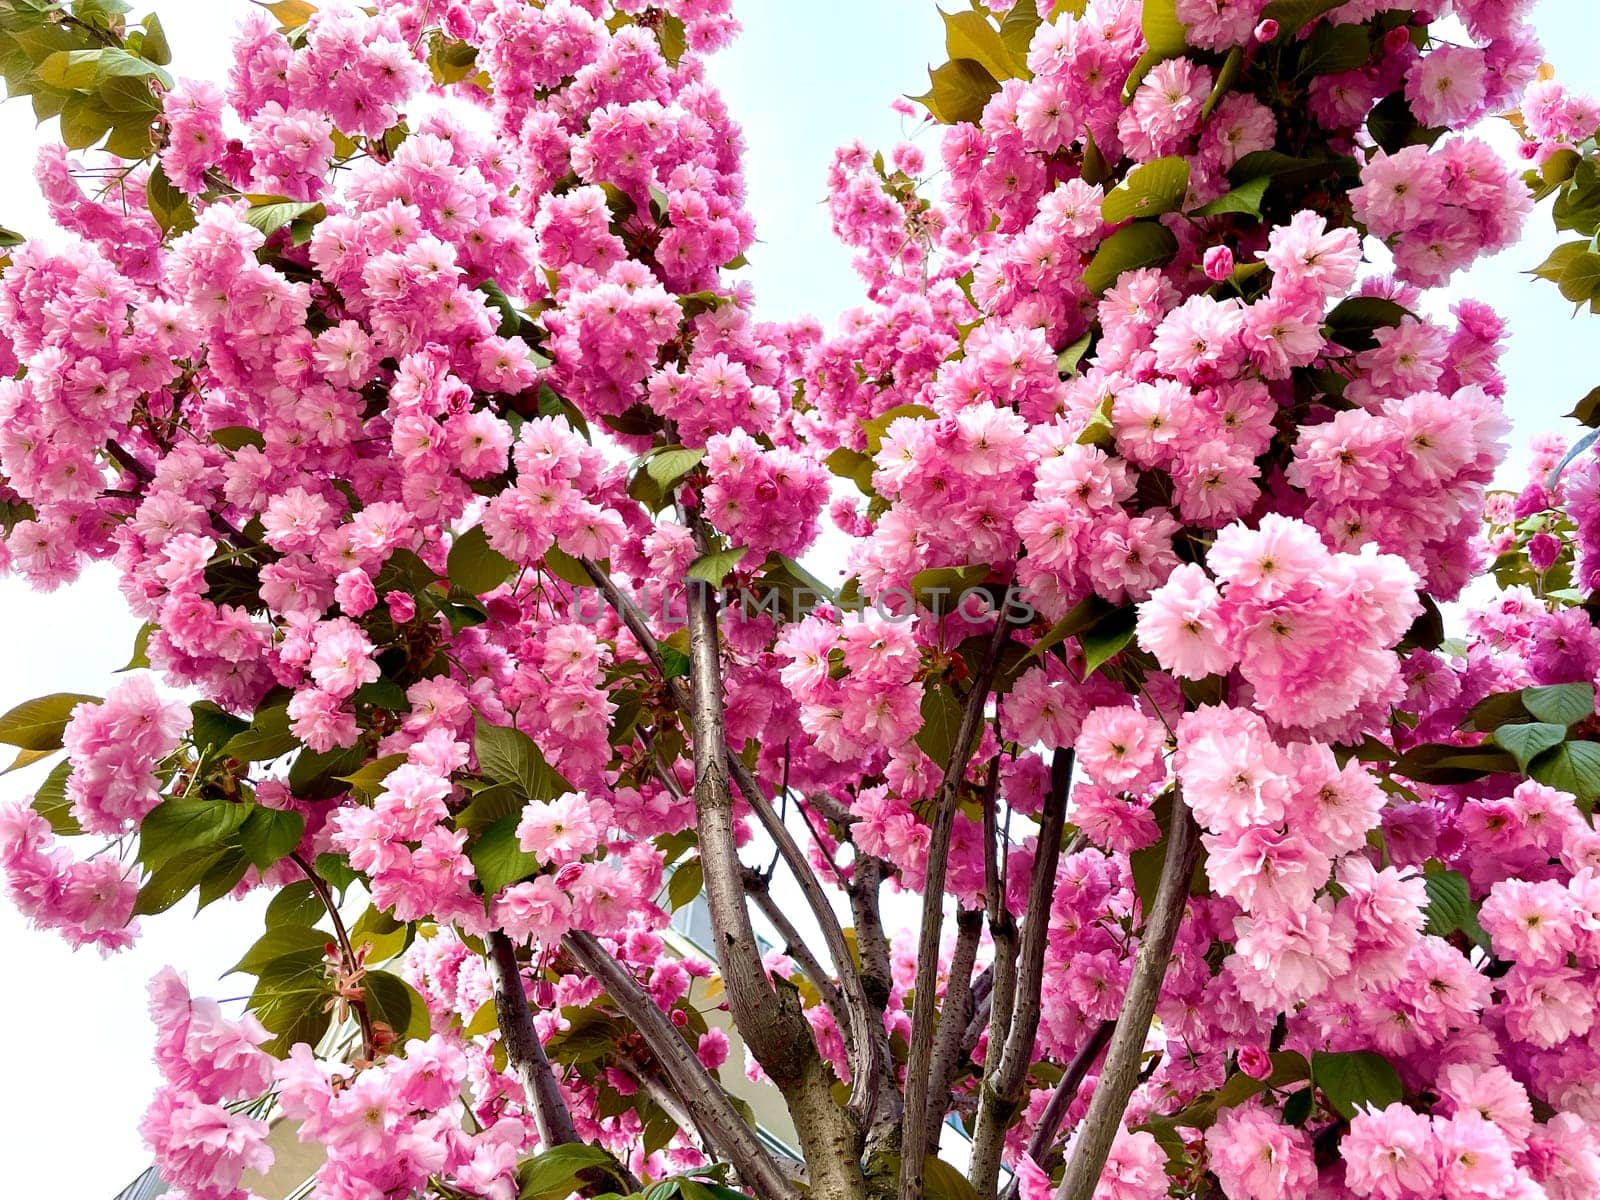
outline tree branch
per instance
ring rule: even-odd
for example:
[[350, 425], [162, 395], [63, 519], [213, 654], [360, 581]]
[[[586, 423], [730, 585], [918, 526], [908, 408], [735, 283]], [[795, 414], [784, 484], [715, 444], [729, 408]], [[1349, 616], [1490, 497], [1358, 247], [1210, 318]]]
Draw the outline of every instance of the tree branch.
[[733, 1019], [755, 1057], [784, 1095], [803, 1147], [810, 1174], [812, 1194], [830, 1200], [847, 1200], [863, 1195], [858, 1124], [833, 1101], [833, 1074], [822, 1058], [793, 986], [770, 979], [757, 946], [747, 907], [735, 835], [729, 752], [723, 718], [722, 671], [715, 595], [706, 584], [693, 580], [688, 587], [688, 622], [693, 693], [693, 748], [696, 780], [694, 792], [700, 853], [718, 960]]
[[[306, 877], [330, 918], [340, 952], [343, 974], [354, 979], [361, 968], [341, 915], [326, 882], [299, 852], [295, 851], [288, 856]], [[359, 999], [349, 999], [348, 1003], [356, 1015], [363, 1043], [363, 1056], [371, 1062], [377, 1055], [376, 1037], [364, 995]]]
[[[1058, 748], [1052, 758], [1050, 787], [1041, 814], [1015, 982], [998, 1062], [987, 1064], [975, 1126], [970, 1178], [981, 1197], [994, 1196], [1005, 1135], [1020, 1109], [1037, 1036], [1050, 911], [1060, 857], [1067, 802], [1073, 772], [1074, 754], [1071, 748]], [[991, 1025], [991, 1039], [999, 1031]]]
[[1139, 1073], [1144, 1045], [1181, 923], [1199, 848], [1198, 829], [1180, 793], [1173, 793], [1173, 814], [1157, 893], [1147, 915], [1130, 982], [1089, 1108], [1078, 1131], [1056, 1200], [1091, 1200]]
[[928, 1124], [929, 1075], [938, 1015], [933, 998], [942, 925], [944, 893], [950, 845], [957, 802], [1002, 648], [1010, 636], [1010, 625], [1003, 611], [997, 611], [995, 625], [965, 703], [952, 752], [934, 801], [934, 813], [923, 890], [922, 918], [918, 945], [912, 1034], [908, 1055], [899, 1200], [921, 1200], [923, 1193], [923, 1161], [927, 1154], [931, 1131]]
[[[1035, 1164], [1048, 1171], [1046, 1159], [1062, 1123], [1092, 1065], [1108, 1042], [1115, 1028], [1115, 1021], [1106, 1020], [1097, 1024], [1066, 1067], [1034, 1129], [1025, 1153]], [[1001, 1193], [1000, 1200], [1016, 1200], [1021, 1180], [1014, 1174]]]
[[562, 943], [581, 968], [600, 982], [615, 1005], [627, 1017], [656, 1056], [672, 1086], [700, 1128], [736, 1170], [746, 1185], [766, 1200], [799, 1200], [796, 1190], [729, 1101], [721, 1085], [709, 1073], [674, 1026], [628, 968], [607, 951], [592, 934], [574, 930]]
[[[878, 1090], [888, 1058], [879, 1051], [872, 1015], [855, 961], [838, 918], [806, 856], [751, 771], [726, 742], [720, 711], [720, 656], [715, 663], [718, 701], [715, 724], [725, 779], [730, 773], [802, 890], [833, 962], [848, 1019], [838, 1022], [851, 1057], [851, 1110], [864, 1120]], [[669, 678], [662, 653], [645, 616], [598, 565], [586, 559], [581, 562], [666, 683], [674, 704], [700, 728], [697, 694], [693, 701], [677, 678]], [[701, 589], [691, 583], [689, 601], [692, 608]], [[715, 619], [713, 614], [710, 633], [715, 647]], [[703, 531], [696, 525], [696, 533], [703, 539]], [[700, 740], [694, 740], [698, 757]]]
[[547, 1147], [581, 1142], [568, 1107], [558, 1085], [535, 1028], [514, 945], [502, 931], [494, 930], [489, 933], [487, 963], [493, 989], [496, 1016], [508, 1062], [515, 1072], [532, 1109], [542, 1143]]
[[839, 992], [832, 979], [824, 970], [796, 928], [771, 895], [768, 882], [762, 872], [752, 867], [745, 867], [743, 873], [744, 888], [783, 941], [785, 953], [796, 962], [817, 988], [825, 1005], [843, 1034], [847, 1032], [847, 1021]]
[[[971, 1046], [964, 1041], [974, 1011], [973, 972], [983, 921], [982, 910], [959, 908], [956, 918], [958, 935], [952, 956], [930, 1070], [929, 1096], [934, 1099], [951, 1095], [958, 1071], [971, 1053]], [[939, 1105], [933, 1105], [929, 1112], [929, 1142], [934, 1143], [933, 1129], [944, 1114]]]

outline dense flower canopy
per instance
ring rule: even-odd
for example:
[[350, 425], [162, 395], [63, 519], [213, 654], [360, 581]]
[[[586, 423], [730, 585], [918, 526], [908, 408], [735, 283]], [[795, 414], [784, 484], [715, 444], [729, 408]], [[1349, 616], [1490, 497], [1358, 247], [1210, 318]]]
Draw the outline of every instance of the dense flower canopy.
[[[37, 926], [112, 953], [182, 900], [272, 892], [266, 930], [239, 964], [258, 984], [231, 1016], [169, 970], [150, 985], [162, 1085], [142, 1125], [164, 1178], [193, 1200], [245, 1200], [270, 1164], [269, 1117], [324, 1148], [312, 1195], [500, 1200], [617, 1194], [845, 1198], [1589, 1200], [1600, 1194], [1600, 755], [1597, 720], [1600, 459], [1546, 436], [1521, 496], [1488, 491], [1507, 448], [1500, 318], [1473, 299], [1438, 317], [1430, 294], [1479, 256], [1513, 244], [1541, 195], [1579, 236], [1540, 270], [1579, 303], [1600, 295], [1600, 109], [1545, 76], [1524, 0], [997, 0], [944, 16], [952, 61], [933, 71], [916, 142], [840, 148], [825, 183], [835, 233], [854, 252], [864, 296], [835, 329], [765, 321], [739, 271], [756, 232], [741, 180], [741, 133], [703, 69], [738, 30], [727, 0], [396, 0], [268, 4], [242, 21], [226, 86], [168, 76], [159, 21], [131, 22], [118, 0], [5, 0], [0, 25], [6, 82], [106, 171], [52, 148], [36, 173], [64, 239], [15, 240], [0, 276], [0, 567], [47, 591], [107, 559], [143, 628], [132, 672], [102, 697], [46, 696], [0, 719], [27, 762], [65, 752], [30, 804], [0, 808], [0, 863], [10, 898]], [[782, 1094], [796, 1159], [758, 1141], [728, 1091], [742, 1072]], [[830, 590], [798, 562], [828, 529], [845, 547], [848, 582]], [[692, 954], [666, 933], [673, 908], [707, 906], [714, 943]], [[1472, 127], [1514, 109], [1527, 162], [1505, 161]], [[882, 904], [899, 889], [921, 898], [917, 938], [887, 936]], [[933, 1157], [952, 1113], [972, 1142], [963, 1172]], [[781, 950], [756, 943], [751, 909], [779, 932]], [[803, 913], [774, 900], [775, 873], [794, 885]]]

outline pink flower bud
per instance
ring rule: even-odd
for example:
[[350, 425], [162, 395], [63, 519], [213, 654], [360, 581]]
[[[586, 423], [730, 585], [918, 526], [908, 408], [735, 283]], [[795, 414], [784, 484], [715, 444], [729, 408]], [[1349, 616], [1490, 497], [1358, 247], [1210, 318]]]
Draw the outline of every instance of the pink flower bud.
[[1279, 23], [1274, 19], [1268, 18], [1261, 21], [1255, 29], [1254, 36], [1257, 41], [1263, 43], [1271, 42], [1279, 35]]
[[1263, 1080], [1269, 1077], [1272, 1071], [1272, 1062], [1266, 1051], [1255, 1045], [1249, 1045], [1241, 1048], [1238, 1054], [1238, 1065], [1241, 1071], [1253, 1078]]
[[406, 593], [397, 590], [386, 593], [384, 598], [391, 616], [396, 622], [404, 624], [412, 620], [416, 613], [416, 605], [414, 597]]
[[586, 869], [586, 864], [579, 862], [570, 862], [560, 867], [555, 876], [555, 883], [564, 890], [570, 890], [582, 877]]
[[1403, 52], [1411, 43], [1411, 34], [1410, 27], [1402, 25], [1390, 30], [1385, 36], [1384, 45], [1387, 54], [1397, 54]]
[[1535, 571], [1542, 573], [1550, 569], [1555, 563], [1560, 554], [1561, 544], [1555, 536], [1548, 532], [1540, 532], [1530, 539], [1527, 548], [1530, 561]]
[[1228, 278], [1233, 272], [1235, 264], [1233, 253], [1228, 246], [1213, 246], [1205, 251], [1203, 258], [1203, 270], [1208, 279], [1219, 282]]
[[672, 1023], [675, 1027], [682, 1028], [686, 1026], [688, 1022], [688, 1017], [686, 1011], [676, 1008], [671, 1011], [670, 1018]]

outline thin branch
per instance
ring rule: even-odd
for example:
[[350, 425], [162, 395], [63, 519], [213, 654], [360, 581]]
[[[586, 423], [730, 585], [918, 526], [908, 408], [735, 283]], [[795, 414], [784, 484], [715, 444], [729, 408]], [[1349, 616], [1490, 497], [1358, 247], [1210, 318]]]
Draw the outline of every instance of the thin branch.
[[930, 1072], [929, 1097], [935, 1102], [929, 1113], [929, 1121], [943, 1117], [942, 1099], [951, 1095], [956, 1077], [964, 1063], [970, 1059], [971, 1047], [964, 1042], [974, 1012], [973, 977], [977, 948], [983, 925], [983, 910], [960, 908], [956, 915], [957, 938], [947, 976], [946, 992], [941, 1009]]
[[798, 931], [771, 894], [767, 876], [758, 869], [746, 866], [742, 877], [746, 891], [784, 942], [784, 952], [797, 963], [816, 988], [842, 1034], [847, 1031], [847, 1020], [839, 992], [832, 979], [824, 970]]
[[1128, 1101], [1137, 1082], [1145, 1043], [1180, 926], [1199, 849], [1198, 828], [1180, 794], [1174, 794], [1171, 826], [1157, 892], [1146, 919], [1130, 982], [1087, 1114], [1079, 1127], [1056, 1200], [1090, 1200], [1097, 1186]]
[[[859, 1159], [859, 1126], [833, 1099], [833, 1073], [822, 1057], [793, 986], [770, 978], [756, 943], [747, 905], [735, 834], [731, 768], [738, 760], [726, 742], [717, 596], [703, 581], [689, 583], [687, 602], [693, 705], [692, 715], [697, 827], [706, 896], [714, 931], [715, 951], [733, 1018], [748, 1047], [784, 1096], [803, 1147], [814, 1190], [835, 1200], [862, 1195], [864, 1188]], [[705, 539], [697, 524], [697, 538], [704, 550]], [[788, 833], [781, 826], [774, 836]]]
[[[1028, 1158], [1048, 1172], [1047, 1158], [1063, 1120], [1070, 1109], [1089, 1070], [1104, 1049], [1115, 1028], [1115, 1021], [1106, 1020], [1097, 1024], [1067, 1065], [1034, 1129], [1025, 1153]], [[1000, 1200], [1017, 1200], [1021, 1178], [1014, 1174], [1000, 1194]]]
[[994, 1196], [1005, 1133], [1019, 1112], [1037, 1037], [1051, 904], [1054, 893], [1075, 754], [1071, 748], [1058, 748], [1052, 758], [1050, 787], [1042, 810], [1017, 966], [1015, 990], [998, 1064], [986, 1072], [975, 1128], [970, 1178], [981, 1196]]
[[[861, 960], [861, 978], [871, 1017], [878, 1057], [885, 1063], [892, 1062], [890, 1043], [883, 1017], [894, 987], [890, 952], [879, 905], [881, 885], [888, 869], [882, 859], [863, 854], [855, 862], [847, 887], [857, 945]], [[897, 1137], [902, 1114], [902, 1097], [893, 1075], [885, 1072], [864, 1116], [868, 1124], [870, 1144], [892, 1135]]]
[[532, 1109], [541, 1141], [547, 1147], [581, 1142], [568, 1107], [557, 1082], [535, 1027], [514, 945], [502, 931], [494, 930], [489, 934], [487, 964], [492, 983], [496, 1017], [508, 1063], [515, 1072]]
[[563, 945], [584, 971], [599, 981], [614, 1004], [626, 1016], [655, 1055], [672, 1086], [701, 1128], [750, 1189], [765, 1200], [799, 1200], [796, 1190], [730, 1102], [724, 1089], [709, 1073], [667, 1017], [626, 966], [609, 953], [592, 934], [574, 930], [563, 939]]
[[944, 893], [950, 845], [957, 802], [1000, 655], [1010, 635], [1010, 624], [1003, 611], [997, 611], [995, 627], [966, 699], [952, 752], [934, 801], [934, 815], [926, 863], [913, 1012], [913, 1027], [907, 1066], [899, 1200], [923, 1200], [923, 1165], [932, 1132], [928, 1122], [929, 1076], [937, 1018], [933, 997], [939, 944], [942, 931]]
[[[295, 851], [288, 855], [305, 876], [330, 917], [341, 956], [343, 973], [353, 979], [358, 975], [361, 967], [340, 913], [326, 882], [299, 852]], [[349, 1003], [357, 1018], [363, 1045], [363, 1057], [370, 1061], [376, 1058], [377, 1050], [376, 1040], [369, 1010], [364, 995], [359, 999], [349, 999]]]
[[[806, 856], [751, 771], [726, 742], [720, 709], [720, 656], [715, 654], [704, 670], [715, 670], [719, 702], [715, 714], [706, 713], [716, 731], [716, 756], [722, 764], [724, 776], [731, 775], [799, 885], [820, 930], [837, 975], [849, 1020], [840, 1025], [849, 1052], [852, 1071], [851, 1110], [864, 1118], [879, 1087], [888, 1059], [878, 1052], [871, 1013], [853, 955], [832, 906]], [[584, 558], [582, 564], [664, 680], [675, 705], [701, 729], [698, 695], [692, 700], [677, 678], [669, 676], [660, 647], [650, 630], [646, 616], [598, 565]], [[713, 648], [717, 646], [714, 607], [698, 584], [690, 584], [688, 602], [692, 611], [703, 599], [713, 608], [708, 637]], [[695, 737], [697, 759], [702, 739]]]

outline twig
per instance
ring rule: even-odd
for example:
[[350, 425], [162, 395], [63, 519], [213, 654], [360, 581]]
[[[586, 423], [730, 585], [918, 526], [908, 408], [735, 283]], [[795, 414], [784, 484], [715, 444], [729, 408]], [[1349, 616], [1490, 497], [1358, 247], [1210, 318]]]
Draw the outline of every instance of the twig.
[[[361, 967], [336, 904], [326, 883], [307, 860], [296, 850], [289, 857], [306, 877], [330, 917], [341, 956], [343, 973], [352, 979], [357, 975]], [[369, 1010], [364, 995], [359, 999], [349, 999], [349, 1003], [357, 1018], [363, 1043], [363, 1057], [371, 1062], [377, 1056], [377, 1045]]]
[[516, 1073], [533, 1113], [542, 1143], [547, 1147], [581, 1142], [569, 1110], [540, 1041], [528, 1002], [514, 945], [501, 930], [489, 933], [487, 963], [493, 987], [496, 1016], [508, 1062]]
[[950, 758], [936, 795], [923, 892], [922, 918], [918, 946], [913, 1027], [908, 1056], [899, 1200], [923, 1200], [923, 1163], [932, 1133], [928, 1119], [929, 1075], [938, 1018], [933, 998], [939, 942], [942, 933], [944, 892], [950, 844], [959, 794], [1000, 655], [1010, 635], [1010, 624], [1002, 610], [996, 612], [996, 624], [966, 700]]
[[1130, 982], [1089, 1108], [1077, 1133], [1056, 1200], [1089, 1200], [1096, 1188], [1130, 1096], [1136, 1084], [1144, 1045], [1181, 922], [1199, 849], [1198, 828], [1180, 794], [1175, 794], [1169, 838], [1157, 891], [1145, 923]]
[[[1067, 1113], [1076, 1098], [1083, 1080], [1115, 1030], [1115, 1021], [1105, 1020], [1096, 1025], [1086, 1040], [1067, 1065], [1035, 1127], [1025, 1153], [1035, 1164], [1048, 1171], [1045, 1160]], [[1014, 1174], [1000, 1194], [1000, 1200], [1017, 1200], [1021, 1178]]]
[[583, 970], [600, 982], [615, 1005], [627, 1017], [656, 1056], [673, 1087], [693, 1117], [749, 1187], [766, 1200], [799, 1200], [793, 1185], [751, 1131], [719, 1085], [629, 969], [607, 951], [592, 934], [574, 930], [562, 943]]
[[[1050, 786], [1041, 816], [1016, 973], [1016, 983], [998, 1062], [987, 1066], [974, 1132], [972, 1160], [968, 1175], [981, 1196], [994, 1196], [1005, 1133], [1015, 1118], [1024, 1095], [1027, 1073], [1033, 1057], [1038, 1027], [1051, 903], [1054, 892], [1075, 754], [1071, 748], [1058, 748], [1052, 757]], [[991, 1038], [999, 1031], [991, 1027]]]

